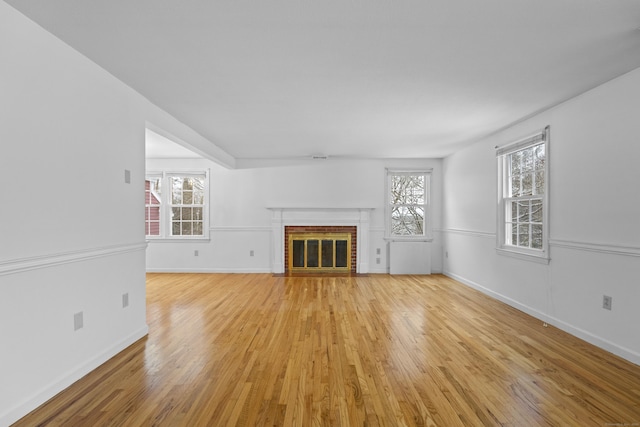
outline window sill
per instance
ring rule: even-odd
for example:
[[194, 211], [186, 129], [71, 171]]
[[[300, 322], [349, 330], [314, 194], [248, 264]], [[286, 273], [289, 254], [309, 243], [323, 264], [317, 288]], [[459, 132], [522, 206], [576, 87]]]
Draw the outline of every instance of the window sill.
[[498, 254], [514, 258], [538, 263], [543, 264], [550, 264], [550, 259], [546, 252], [534, 253], [515, 250], [504, 248], [495, 248]]

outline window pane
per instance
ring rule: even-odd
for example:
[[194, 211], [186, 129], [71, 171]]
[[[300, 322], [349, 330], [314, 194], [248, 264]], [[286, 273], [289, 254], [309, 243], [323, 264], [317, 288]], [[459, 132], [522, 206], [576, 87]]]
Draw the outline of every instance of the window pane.
[[199, 208], [193, 208], [192, 211], [192, 218], [195, 220], [203, 220], [203, 217], [202, 212], [203, 208]]
[[545, 146], [543, 144], [536, 146], [534, 149], [534, 166], [535, 170], [542, 170], [544, 169], [545, 161]]
[[173, 207], [172, 210], [172, 220], [180, 220], [182, 219], [181, 214], [181, 208], [177, 207]]
[[511, 225], [511, 241], [506, 243], [513, 245], [517, 245], [518, 237], [517, 233], [518, 227], [517, 229], [517, 224], [513, 223]]
[[203, 235], [203, 223], [201, 222], [193, 222], [192, 225], [192, 229], [193, 235]]
[[[506, 219], [507, 222], [515, 221], [518, 217], [518, 212], [517, 207], [518, 209], [518, 203], [514, 202], [509, 202], [511, 205], [511, 216], [507, 218]], [[506, 212], [509, 213], [509, 211]]]
[[319, 240], [307, 240], [307, 267], [319, 267]]
[[171, 203], [174, 204], [181, 204], [182, 200], [182, 194], [180, 190], [178, 190], [172, 192], [172, 199]]
[[181, 195], [182, 193], [182, 178], [178, 177], [172, 177], [170, 179], [172, 191], [171, 190], [172, 197], [171, 197], [173, 205], [174, 204], [180, 204], [182, 199]]
[[529, 245], [529, 225], [527, 224], [519, 224], [518, 227], [518, 246], [528, 247]]
[[204, 178], [202, 177], [195, 177], [197, 178], [193, 178], [193, 190], [199, 192], [203, 192], [204, 190]]
[[193, 203], [193, 192], [189, 191], [183, 191], [183, 199], [182, 204], [188, 205]]
[[522, 202], [517, 202], [518, 208], [518, 213], [517, 222], [529, 222], [529, 201], [520, 201]]
[[175, 221], [177, 222], [172, 222], [172, 235], [181, 235], [181, 231], [180, 222]]
[[544, 194], [544, 171], [539, 171], [535, 173], [535, 181], [536, 179], [535, 188], [535, 193], [533, 194]]
[[182, 189], [185, 190], [189, 191], [193, 189], [193, 178], [184, 178], [183, 181]]
[[200, 205], [204, 203], [204, 193], [199, 191], [200, 192], [193, 192], [193, 204], [200, 204]]
[[391, 196], [390, 200], [391, 204], [425, 204], [425, 179], [424, 175], [393, 175], [391, 178]]
[[531, 222], [534, 222], [541, 223], [543, 219], [543, 217], [542, 200], [538, 199], [536, 199], [531, 201]]
[[543, 245], [542, 246], [543, 240], [543, 229], [541, 224], [539, 225], [535, 224], [531, 226], [532, 228], [532, 238], [531, 247], [537, 249], [542, 249]]
[[511, 177], [511, 193], [508, 195], [511, 197], [517, 197], [521, 195], [520, 175], [516, 175]]
[[181, 219], [184, 220], [191, 220], [192, 218], [192, 208], [181, 208]]
[[424, 213], [424, 208], [420, 207], [392, 207], [392, 220], [391, 229], [393, 235], [423, 235]]
[[533, 171], [533, 151], [532, 147], [521, 151], [522, 155], [522, 172], [524, 173], [528, 173]]
[[410, 220], [397, 221], [393, 220], [392, 223], [392, 231], [394, 235], [403, 235], [407, 236], [414, 235], [423, 235], [422, 228], [423, 230], [422, 223]]
[[183, 222], [182, 225], [182, 235], [192, 235], [192, 231], [191, 222]]
[[523, 174], [522, 185], [521, 195], [531, 195], [533, 191], [533, 176], [532, 172], [524, 175]]
[[347, 250], [347, 240], [336, 240], [336, 267], [347, 267], [347, 261], [348, 263], [347, 255], [348, 251]]
[[154, 236], [159, 236], [160, 234], [160, 223], [157, 221], [153, 221], [149, 223], [149, 235]]
[[322, 254], [321, 258], [322, 260], [322, 267], [333, 267], [333, 240], [323, 240], [321, 248]]
[[512, 176], [520, 174], [522, 170], [521, 169], [521, 153], [519, 152], [515, 152], [517, 153], [512, 153], [509, 157], [510, 174], [508, 175]]
[[161, 178], [149, 177], [147, 177], [145, 181], [145, 190], [153, 192], [160, 196], [161, 193]]

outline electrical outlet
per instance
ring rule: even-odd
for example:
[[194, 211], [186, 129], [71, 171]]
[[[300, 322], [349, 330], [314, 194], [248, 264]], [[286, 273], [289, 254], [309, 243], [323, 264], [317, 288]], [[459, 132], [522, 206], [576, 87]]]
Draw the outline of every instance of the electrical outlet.
[[381, 260], [382, 259], [378, 257], [377, 259], [376, 257], [376, 264], [380, 264]]
[[74, 314], [74, 331], [76, 331], [83, 328], [83, 311]]
[[250, 250], [250, 256], [253, 257], [254, 255], [254, 250]]
[[126, 184], [130, 184], [131, 182], [131, 174], [130, 170], [126, 170], [125, 168], [124, 173], [124, 180]]
[[381, 248], [376, 248], [376, 254], [379, 255], [381, 254]]
[[197, 256], [195, 257], [199, 256], [199, 251], [198, 250], [194, 250], [194, 256]]
[[129, 297], [128, 293], [124, 293], [122, 296], [122, 307], [124, 308], [128, 307], [129, 303]]
[[613, 309], [612, 308], [612, 298], [611, 296], [603, 295], [603, 308], [609, 310]]
[[448, 251], [445, 251], [445, 258], [448, 258]]

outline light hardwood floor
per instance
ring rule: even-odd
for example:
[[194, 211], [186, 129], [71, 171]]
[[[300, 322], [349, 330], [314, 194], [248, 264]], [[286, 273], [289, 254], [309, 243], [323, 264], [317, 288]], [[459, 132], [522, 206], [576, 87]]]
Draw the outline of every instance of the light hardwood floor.
[[277, 277], [266, 274], [148, 274], [147, 285], [149, 336], [133, 345], [17, 423], [17, 426], [55, 425], [66, 426], [245, 426], [378, 426], [599, 426], [640, 424], [640, 368], [558, 330], [443, 276]]

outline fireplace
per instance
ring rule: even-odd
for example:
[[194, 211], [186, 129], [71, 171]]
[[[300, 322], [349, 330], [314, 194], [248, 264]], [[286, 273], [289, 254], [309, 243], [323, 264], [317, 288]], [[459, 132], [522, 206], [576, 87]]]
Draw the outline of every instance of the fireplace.
[[350, 273], [356, 273], [357, 253], [357, 226], [285, 226], [284, 243], [285, 272], [318, 272], [329, 273], [333, 272]]
[[[333, 271], [345, 271], [349, 273], [368, 273], [369, 247], [369, 219], [372, 208], [307, 208], [285, 207], [271, 207], [272, 217], [273, 273], [282, 273], [297, 269], [301, 265], [309, 266], [308, 260], [298, 259], [295, 267], [290, 256], [290, 236], [296, 234], [304, 242], [295, 243], [299, 250], [303, 248], [304, 256], [308, 256], [310, 249], [312, 258], [311, 265], [313, 269], [316, 262], [314, 258], [325, 256], [325, 264], [332, 264]], [[343, 267], [342, 262], [336, 259], [336, 255], [341, 255], [345, 252], [347, 248], [347, 267]], [[330, 249], [322, 253], [322, 245]], [[345, 248], [344, 239], [350, 240]], [[318, 265], [323, 265], [320, 258]], [[316, 255], [316, 244], [319, 250]], [[308, 246], [310, 240], [314, 241]], [[307, 234], [302, 236], [297, 234]]]

